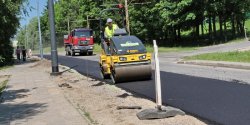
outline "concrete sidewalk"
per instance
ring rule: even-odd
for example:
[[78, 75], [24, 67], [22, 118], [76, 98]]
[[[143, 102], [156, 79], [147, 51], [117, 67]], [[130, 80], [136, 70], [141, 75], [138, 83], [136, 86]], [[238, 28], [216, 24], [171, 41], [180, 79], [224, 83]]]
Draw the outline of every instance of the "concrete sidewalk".
[[0, 125], [15, 125], [19, 124], [24, 125], [87, 125], [88, 123], [80, 113], [65, 99], [63, 94], [59, 89], [57, 83], [53, 83], [48, 73], [44, 72], [44, 69], [40, 68], [31, 68], [30, 66], [34, 65], [34, 63], [25, 64], [17, 65], [12, 68], [8, 69], [5, 71], [0, 71], [0, 75], [11, 75], [10, 80], [8, 83], [6, 91], [2, 95], [3, 100], [0, 104]]

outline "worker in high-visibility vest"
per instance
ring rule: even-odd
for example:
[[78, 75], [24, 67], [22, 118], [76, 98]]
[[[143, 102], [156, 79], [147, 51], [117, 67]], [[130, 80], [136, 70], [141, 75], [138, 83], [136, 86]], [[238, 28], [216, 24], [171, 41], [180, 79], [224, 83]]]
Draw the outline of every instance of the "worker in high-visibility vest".
[[108, 18], [107, 21], [107, 25], [105, 29], [104, 36], [105, 34], [105, 39], [106, 37], [109, 41], [112, 36], [113, 38], [114, 33], [116, 29], [120, 29], [119, 28], [117, 24], [113, 24], [113, 22], [111, 18]]

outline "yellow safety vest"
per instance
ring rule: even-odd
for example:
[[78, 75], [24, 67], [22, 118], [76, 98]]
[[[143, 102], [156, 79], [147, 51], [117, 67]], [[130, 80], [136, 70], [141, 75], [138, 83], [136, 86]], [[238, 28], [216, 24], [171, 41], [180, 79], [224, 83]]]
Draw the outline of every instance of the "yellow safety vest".
[[110, 38], [114, 35], [114, 31], [119, 28], [118, 27], [116, 24], [112, 24], [112, 29], [111, 29], [107, 26], [105, 29], [105, 37]]

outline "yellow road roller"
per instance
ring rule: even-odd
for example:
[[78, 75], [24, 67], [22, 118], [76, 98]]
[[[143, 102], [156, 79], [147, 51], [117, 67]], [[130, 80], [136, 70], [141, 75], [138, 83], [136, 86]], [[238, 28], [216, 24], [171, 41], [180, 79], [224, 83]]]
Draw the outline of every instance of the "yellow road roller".
[[[118, 10], [122, 13], [121, 16], [122, 17], [120, 22], [126, 22], [124, 18], [124, 16], [122, 8], [109, 8], [111, 9], [106, 9], [100, 12], [100, 20], [99, 18], [100, 24], [100, 35], [102, 51], [100, 57], [99, 61], [100, 69], [100, 73], [103, 79], [107, 79], [111, 78], [111, 79], [114, 84], [117, 83], [130, 81], [145, 80], [151, 79], [152, 75], [151, 58], [151, 54], [147, 52], [145, 47], [140, 39], [135, 36], [131, 35], [128, 35], [125, 29], [125, 28], [115, 30], [114, 35], [114, 36], [107, 40], [104, 36], [104, 29], [102, 24], [103, 18], [102, 20], [102, 16], [105, 15], [104, 12], [108, 12], [112, 11], [113, 12]], [[123, 27], [127, 27], [125, 23], [123, 23]]]
[[[135, 36], [117, 34], [115, 32], [115, 36], [114, 36], [110, 39], [108, 45], [106, 42], [102, 42], [102, 52], [101, 52], [99, 64], [100, 64], [101, 75], [104, 79], [111, 78], [112, 82], [115, 83], [130, 81], [139, 80], [144, 80], [151, 79], [152, 72], [151, 63], [151, 54], [147, 52], [145, 47], [141, 41]], [[124, 31], [126, 30], [120, 29], [120, 31]]]

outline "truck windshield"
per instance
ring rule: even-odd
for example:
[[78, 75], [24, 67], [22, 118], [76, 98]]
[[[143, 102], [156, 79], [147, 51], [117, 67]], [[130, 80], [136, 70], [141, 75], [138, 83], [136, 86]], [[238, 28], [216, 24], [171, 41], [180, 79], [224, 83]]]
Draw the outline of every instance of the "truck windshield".
[[142, 43], [137, 37], [133, 36], [119, 36], [111, 38], [112, 39], [115, 50], [118, 55], [133, 54], [146, 53], [146, 49], [144, 45]]
[[73, 36], [82, 37], [90, 37], [92, 35], [90, 31], [75, 31], [75, 35]]

